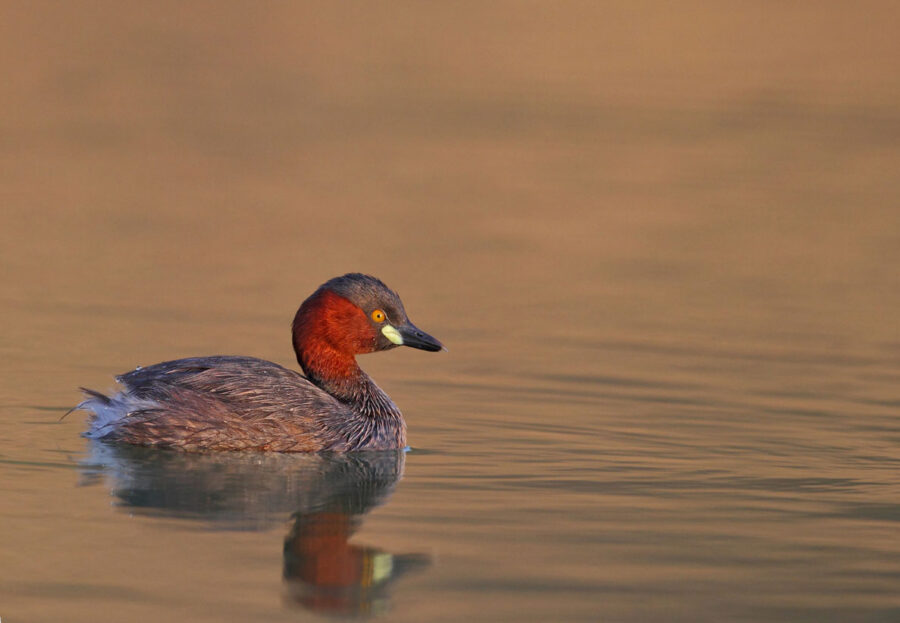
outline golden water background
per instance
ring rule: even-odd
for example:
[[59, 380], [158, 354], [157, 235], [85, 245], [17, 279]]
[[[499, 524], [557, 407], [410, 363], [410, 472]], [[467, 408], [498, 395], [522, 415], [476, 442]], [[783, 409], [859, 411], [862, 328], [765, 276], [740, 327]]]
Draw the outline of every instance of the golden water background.
[[317, 620], [317, 615], [291, 605], [282, 585], [282, 550], [290, 511], [263, 530], [218, 530], [210, 520], [137, 512], [122, 505], [115, 472], [87, 487], [82, 415], [56, 421], [78, 398], [76, 387], [111, 388], [113, 374], [168, 358], [216, 353], [253, 355], [293, 365], [287, 329], [297, 304], [323, 280], [350, 270], [370, 271], [400, 291], [413, 321], [449, 345], [441, 356], [403, 349], [361, 361], [406, 413], [413, 448], [392, 498], [366, 515], [353, 540], [394, 552], [428, 552], [430, 567], [396, 580], [386, 607], [394, 621], [888, 621], [900, 615], [900, 53], [894, 2], [547, 2], [449, 3], [99, 2], [4, 2], [0, 24], [0, 293], [0, 616], [12, 621]]

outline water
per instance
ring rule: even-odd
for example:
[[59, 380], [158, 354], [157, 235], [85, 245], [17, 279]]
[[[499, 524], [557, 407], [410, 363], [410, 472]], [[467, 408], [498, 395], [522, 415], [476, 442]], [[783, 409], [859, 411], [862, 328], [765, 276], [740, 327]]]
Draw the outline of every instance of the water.
[[[29, 3], [8, 9], [0, 31], [4, 80], [0, 86], [0, 311], [5, 329], [0, 336], [0, 616], [11, 621], [291, 621], [365, 615], [396, 621], [890, 621], [900, 619], [900, 272], [900, 89], [894, 5], [856, 9], [839, 2], [777, 6], [641, 5], [410, 5], [392, 12], [363, 5], [154, 5]], [[78, 385], [108, 390], [116, 373], [170, 358], [218, 353], [254, 355], [292, 366], [288, 327], [297, 304], [323, 280], [349, 270], [371, 271], [399, 290], [414, 322], [449, 345], [441, 355], [402, 349], [360, 360], [408, 417], [409, 453], [351, 457], [180, 455], [91, 444], [80, 436], [84, 415], [60, 416], [78, 400]]]

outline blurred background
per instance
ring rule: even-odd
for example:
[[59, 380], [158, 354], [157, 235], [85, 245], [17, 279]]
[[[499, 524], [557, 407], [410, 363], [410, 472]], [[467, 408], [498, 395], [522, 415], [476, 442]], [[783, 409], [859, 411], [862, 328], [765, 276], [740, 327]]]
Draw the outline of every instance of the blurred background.
[[246, 493], [262, 485], [253, 467], [205, 465], [154, 472], [140, 491], [176, 488], [201, 497], [210, 481], [180, 482], [177, 472], [227, 473], [243, 513], [272, 511], [284, 529], [229, 530], [201, 511], [135, 514], [134, 506], [171, 507], [175, 502], [130, 495], [145, 458], [112, 456], [84, 445], [82, 413], [56, 420], [78, 400], [78, 385], [108, 390], [116, 373], [169, 358], [217, 353], [253, 355], [294, 366], [287, 330], [297, 305], [326, 279], [352, 270], [375, 274], [400, 292], [412, 320], [450, 347], [439, 356], [406, 349], [360, 362], [406, 413], [412, 448], [395, 491], [379, 479], [378, 508], [345, 535], [388, 552], [416, 552], [417, 569], [373, 596], [364, 591], [343, 602], [343, 614], [391, 613], [392, 620], [811, 620], [892, 620], [899, 615], [900, 305], [900, 10], [894, 2], [485, 2], [372, 4], [351, 2], [34, 2], [3, 2], [0, 23], [0, 374], [1, 615], [16, 620], [314, 620], [323, 599], [292, 599], [282, 556], [295, 498], [265, 508]]

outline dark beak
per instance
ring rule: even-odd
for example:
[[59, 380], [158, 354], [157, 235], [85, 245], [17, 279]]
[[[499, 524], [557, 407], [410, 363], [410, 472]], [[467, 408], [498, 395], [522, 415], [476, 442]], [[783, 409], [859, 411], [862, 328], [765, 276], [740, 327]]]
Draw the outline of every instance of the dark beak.
[[447, 350], [438, 340], [417, 328], [412, 323], [408, 323], [403, 326], [397, 328], [403, 339], [403, 345], [432, 352], [436, 352], [442, 350]]

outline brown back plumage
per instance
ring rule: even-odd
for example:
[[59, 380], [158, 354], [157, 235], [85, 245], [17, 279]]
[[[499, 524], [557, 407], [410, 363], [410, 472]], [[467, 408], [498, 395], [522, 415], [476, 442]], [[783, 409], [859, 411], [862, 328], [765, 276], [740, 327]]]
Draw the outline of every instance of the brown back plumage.
[[[139, 445], [177, 448], [188, 451], [211, 450], [254, 450], [288, 452], [401, 448], [405, 446], [405, 427], [399, 415], [387, 419], [361, 418], [350, 405], [339, 401], [297, 373], [271, 362], [249, 357], [218, 356], [177, 360], [137, 369], [116, 378], [126, 387], [121, 394], [110, 398], [92, 391], [82, 408], [102, 407], [90, 403], [102, 400], [108, 408], [117, 406], [125, 411], [117, 425], [108, 430], [102, 430], [102, 421], [95, 427], [100, 434], [88, 435]], [[380, 396], [361, 396], [366, 403], [389, 400], [379, 389]]]

